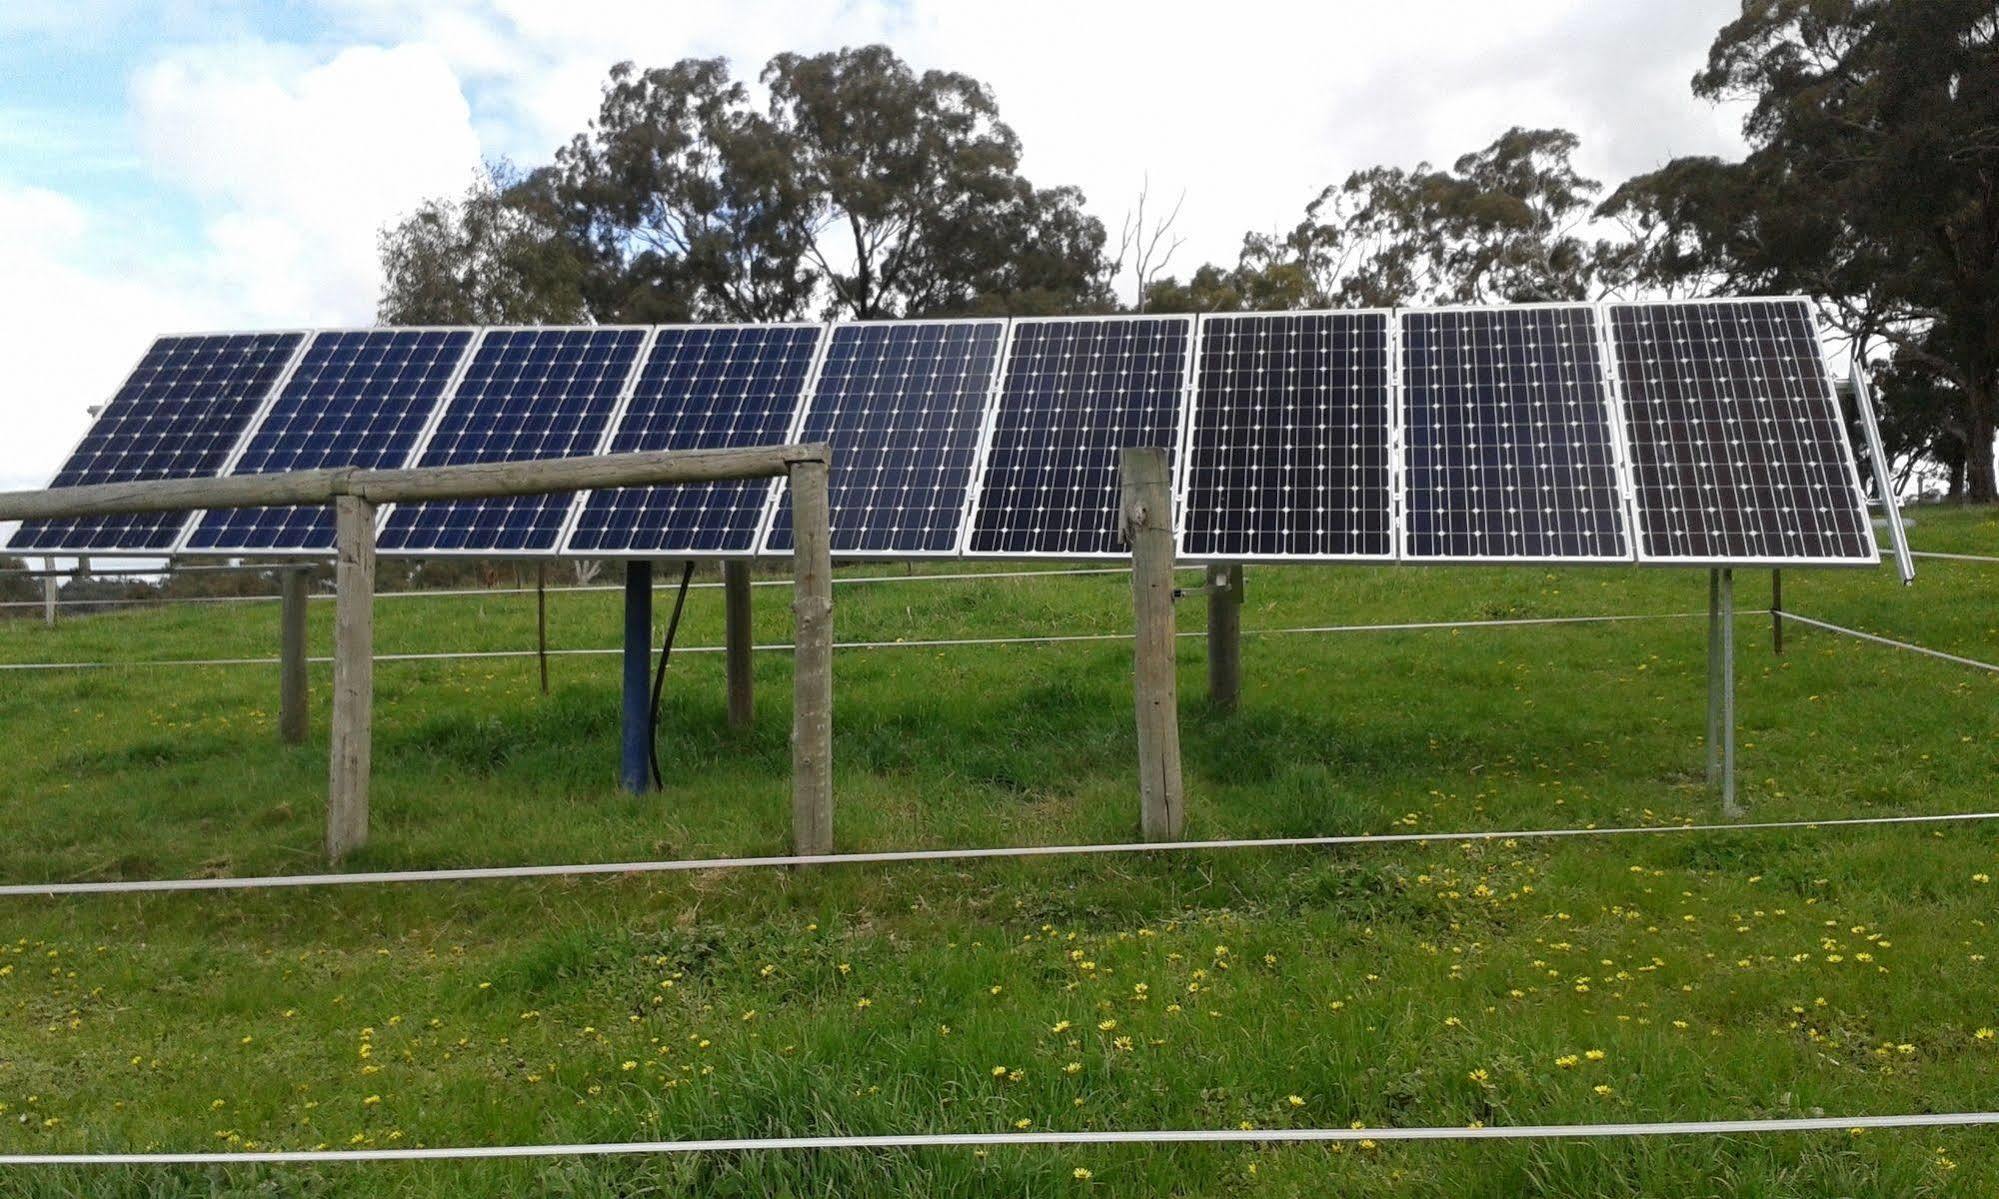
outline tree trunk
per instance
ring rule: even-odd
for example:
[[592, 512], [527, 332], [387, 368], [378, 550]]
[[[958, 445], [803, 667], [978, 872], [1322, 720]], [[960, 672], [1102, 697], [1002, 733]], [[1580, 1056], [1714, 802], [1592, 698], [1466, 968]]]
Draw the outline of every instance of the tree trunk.
[[1986, 397], [1973, 396], [1974, 409], [1967, 432], [1966, 463], [1966, 498], [1973, 503], [1989, 503], [1999, 498], [1999, 487], [1995, 487], [1994, 458], [1995, 427]]

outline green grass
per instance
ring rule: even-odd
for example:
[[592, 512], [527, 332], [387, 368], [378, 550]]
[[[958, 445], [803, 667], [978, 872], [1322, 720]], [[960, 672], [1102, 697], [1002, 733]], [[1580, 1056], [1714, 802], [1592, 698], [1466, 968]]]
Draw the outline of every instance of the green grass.
[[[1468, 845], [1437, 844], [195, 895], [0, 901], [0, 1152], [474, 1144], [945, 1130], [1590, 1122], [1999, 1108], [1999, 997], [1995, 831], [1966, 825]], [[1704, 629], [1698, 618], [1602, 626], [1245, 637], [1242, 710], [1224, 717], [1204, 703], [1201, 643], [1180, 647], [1189, 834], [1197, 837], [1665, 823], [1716, 815], [1703, 781]], [[1915, 1131], [1560, 1144], [1089, 1148], [783, 1153], [481, 1164], [5, 1172], [0, 1194], [1125, 1195], [1990, 1194], [1999, 1182], [1999, 1133]], [[781, 852], [787, 840], [789, 659], [758, 655], [758, 724], [742, 736], [725, 730], [719, 654], [675, 655], [662, 734], [666, 792], [639, 800], [616, 790], [616, 659], [556, 658], [553, 695], [540, 696], [531, 659], [383, 664], [378, 670], [373, 840], [352, 866], [391, 868]], [[275, 667], [0, 673], [0, 876], [10, 881], [318, 870], [327, 676], [315, 668], [315, 741], [294, 750], [275, 743]], [[837, 836], [842, 849], [1128, 840], [1136, 819], [1128, 645], [1117, 643], [844, 651], [836, 656]], [[1999, 678], [1794, 625], [1774, 658], [1764, 616], [1738, 625], [1741, 795], [1756, 818], [1823, 817], [1989, 809], [1999, 764]], [[1634, 570], [1251, 568], [1245, 628], [1701, 609], [1700, 573]], [[1128, 630], [1126, 582], [1106, 577], [842, 586], [835, 621], [843, 641]], [[1792, 572], [1784, 594], [1795, 611], [1986, 660], [1999, 659], [1999, 566], [1925, 560], [1913, 591], [1883, 572]], [[262, 603], [0, 624], [0, 661], [269, 656], [276, 645], [276, 606]], [[519, 648], [532, 644], [532, 596], [380, 601], [380, 652]], [[616, 595], [552, 596], [557, 647], [615, 645]], [[1999, 554], [1999, 515], [1921, 511], [1918, 547]], [[720, 641], [719, 591], [691, 596], [682, 647]], [[783, 588], [757, 591], [759, 640], [789, 638]], [[1768, 574], [1740, 572], [1739, 604], [1762, 607]], [[314, 647], [325, 652], [330, 606], [314, 605]]]

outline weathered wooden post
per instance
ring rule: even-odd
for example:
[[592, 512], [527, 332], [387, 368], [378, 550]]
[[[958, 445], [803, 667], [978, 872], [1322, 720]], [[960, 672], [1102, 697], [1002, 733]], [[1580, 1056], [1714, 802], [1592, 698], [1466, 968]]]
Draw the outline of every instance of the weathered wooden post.
[[792, 806], [794, 854], [830, 854], [833, 850], [832, 745], [832, 604], [828, 461], [793, 461], [788, 472], [794, 532], [794, 645], [793, 792]]
[[1732, 569], [1723, 568], [1719, 573], [1720, 603], [1720, 651], [1722, 671], [1721, 721], [1722, 727], [1721, 767], [1722, 809], [1724, 817], [1735, 818], [1743, 814], [1736, 797], [1735, 726], [1735, 662], [1733, 586]]
[[536, 578], [537, 614], [537, 652], [541, 693], [545, 696], [550, 692], [548, 654], [547, 617], [547, 565], [545, 561], [538, 560]]
[[651, 721], [650, 711], [652, 611], [652, 562], [634, 559], [625, 566], [620, 782], [627, 791], [638, 796], [651, 791], [650, 756]]
[[1773, 569], [1771, 573], [1772, 598], [1771, 606], [1773, 653], [1780, 656], [1783, 652], [1783, 617], [1781, 575], [1781, 570]]
[[45, 624], [52, 627], [57, 623], [57, 607], [59, 592], [59, 582], [55, 574], [54, 558], [43, 558], [45, 574], [43, 584], [43, 592]]
[[733, 729], [746, 729], [752, 725], [754, 718], [752, 649], [752, 593], [749, 562], [741, 560], [728, 560], [723, 563], [728, 724]]
[[375, 568], [375, 504], [356, 495], [340, 494], [334, 498], [337, 549], [331, 755], [326, 838], [327, 855], [335, 864], [367, 842], [369, 817], [368, 796], [371, 762], [372, 678], [372, 608]]
[[281, 593], [281, 643], [279, 733], [282, 743], [299, 745], [307, 739], [309, 724], [308, 705], [307, 620], [310, 567], [302, 565], [284, 566], [278, 570]]
[[1208, 624], [1207, 643], [1209, 694], [1211, 703], [1220, 711], [1233, 712], [1238, 705], [1241, 683], [1240, 633], [1240, 612], [1243, 595], [1243, 574], [1241, 565], [1224, 566], [1210, 564], [1205, 571]]
[[1174, 583], [1173, 517], [1166, 450], [1155, 448], [1127, 448], [1120, 450], [1122, 530], [1133, 554], [1132, 584], [1135, 619], [1135, 699], [1140, 782], [1142, 835], [1149, 841], [1179, 838], [1185, 821], [1177, 715], [1176, 634], [1173, 593]]

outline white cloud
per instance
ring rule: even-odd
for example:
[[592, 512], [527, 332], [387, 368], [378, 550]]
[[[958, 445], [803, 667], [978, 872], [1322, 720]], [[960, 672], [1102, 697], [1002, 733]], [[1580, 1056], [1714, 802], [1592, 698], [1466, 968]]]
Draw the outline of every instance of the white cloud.
[[107, 398], [157, 333], [201, 322], [213, 312], [197, 298], [142, 275], [105, 269], [92, 255], [93, 241], [115, 235], [70, 198], [45, 190], [0, 184], [0, 277], [9, 281], [0, 291], [0, 361], [5, 361], [7, 385], [0, 393], [0, 489], [42, 486], [87, 425], [86, 407]]
[[241, 292], [246, 310], [281, 325], [368, 320], [379, 289], [376, 232], [426, 197], [463, 189], [478, 166], [480, 151], [467, 103], [450, 66], [436, 49], [418, 45], [350, 48], [316, 64], [289, 48], [254, 44], [185, 51], [144, 68], [133, 82], [133, 105], [142, 149], [159, 177], [199, 195], [214, 213], [207, 229], [215, 284]]

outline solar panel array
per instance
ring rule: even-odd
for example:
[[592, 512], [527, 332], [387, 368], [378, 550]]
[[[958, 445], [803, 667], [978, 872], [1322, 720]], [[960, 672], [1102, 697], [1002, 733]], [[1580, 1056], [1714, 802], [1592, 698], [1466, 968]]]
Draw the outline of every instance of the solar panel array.
[[[1006, 327], [1005, 320], [854, 323], [835, 327], [796, 441], [830, 443], [836, 465], [829, 484], [834, 553], [945, 556], [955, 551]], [[777, 506], [767, 549], [780, 554], [793, 548], [789, 505]]]
[[[253, 429], [242, 453], [225, 474], [249, 475], [328, 467], [391, 468], [406, 465], [476, 336], [465, 329], [375, 330], [325, 332], [313, 338], [273, 404]], [[215, 510], [200, 518], [183, 547], [190, 552], [209, 553], [331, 551], [335, 534], [330, 512], [320, 506]]]
[[[302, 333], [169, 336], [154, 342], [50, 484], [54, 487], [196, 478], [218, 474], [305, 339]], [[159, 554], [173, 550], [192, 514], [168, 512], [25, 522], [10, 540], [10, 550], [79, 553], [122, 551]]]
[[1174, 446], [1187, 387], [1194, 330], [1192, 317], [1047, 318], [1015, 320], [982, 477], [968, 524], [965, 552], [970, 556], [1092, 558], [1121, 556], [1124, 551], [1118, 522], [1119, 448]]
[[[54, 486], [336, 466], [438, 465], [811, 440], [831, 442], [833, 548], [843, 557], [1120, 557], [1118, 449], [1164, 447], [1174, 459], [1181, 556], [1198, 561], [1647, 561], [1711, 565], [1873, 563], [1877, 549], [1808, 303], [1783, 299], [1382, 311], [1045, 318], [621, 328], [392, 329], [161, 338], [59, 472]], [[384, 514], [382, 553], [712, 557], [788, 553], [792, 536], [780, 482], [757, 481], [401, 506]], [[190, 530], [183, 514], [27, 523], [9, 548], [45, 554], [326, 553], [332, 540], [323, 510], [270, 509], [206, 514]]]
[[1231, 560], [1383, 560], [1392, 558], [1392, 313], [1372, 312], [1208, 316], [1201, 319], [1196, 393], [1191, 411], [1181, 504], [1182, 552], [1191, 557], [1217, 556]]
[[1614, 451], [1611, 413], [1593, 309], [1585, 304], [1404, 312], [1401, 321], [1402, 382], [1405, 399], [1405, 514], [1403, 555], [1408, 558], [1458, 561], [1630, 559], [1625, 502]]
[[[606, 446], [607, 453], [748, 447], [785, 441], [824, 330], [817, 325], [671, 326], [660, 330], [631, 397]], [[766, 479], [674, 487], [618, 489], [595, 492], [586, 499], [569, 543], [572, 552], [599, 555], [659, 556], [672, 554], [747, 555], [754, 551], [773, 487]]]
[[[418, 467], [587, 456], [596, 453], [649, 335], [643, 328], [493, 329], [483, 337], [452, 399], [416, 460]], [[512, 552], [551, 553], [559, 548], [574, 496], [553, 494], [397, 506], [388, 515], [378, 545], [387, 553], [440, 554]]]
[[1791, 300], [1610, 305], [1606, 314], [1628, 421], [1641, 561], [1873, 562], [1879, 553], [1864, 505], [1856, 502], [1860, 480], [1830, 378], [1823, 369], [1809, 303]]

